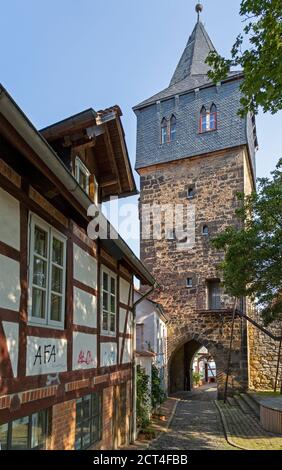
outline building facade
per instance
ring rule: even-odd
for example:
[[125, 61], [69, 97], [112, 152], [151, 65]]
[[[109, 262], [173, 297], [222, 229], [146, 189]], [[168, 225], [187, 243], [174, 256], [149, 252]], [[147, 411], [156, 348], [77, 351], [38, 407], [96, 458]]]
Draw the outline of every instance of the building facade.
[[[230, 225], [236, 227], [239, 223], [235, 213], [239, 205], [237, 193], [250, 194], [255, 188], [255, 152], [258, 144], [254, 116], [249, 114], [243, 118], [238, 115], [240, 104], [240, 85], [243, 79], [243, 73], [230, 71], [226, 79], [215, 85], [208, 77], [209, 66], [205, 62], [209, 52], [216, 50], [199, 17], [169, 85], [166, 89], [137, 105], [134, 109], [137, 119], [137, 149], [136, 168], [141, 178], [140, 208], [141, 230], [141, 258], [162, 287], [151, 297], [163, 306], [168, 323], [169, 392], [191, 389], [193, 357], [202, 346], [206, 347], [216, 363], [218, 394], [222, 396], [225, 382], [234, 299], [227, 296], [221, 287], [219, 266], [224, 254], [215, 250], [211, 244], [211, 239]], [[258, 385], [254, 364], [264, 369], [259, 371], [265, 377], [264, 384], [265, 388], [270, 387], [278, 351], [276, 345], [271, 346], [272, 358], [267, 360], [264, 344], [270, 345], [267, 338], [241, 318], [237, 317], [235, 322], [229, 386], [230, 393]], [[178, 222], [176, 212], [170, 216], [173, 228], [167, 231], [165, 210], [170, 206], [180, 206], [190, 213], [190, 232], [181, 240], [176, 232]], [[246, 311], [246, 301], [242, 298], [237, 308], [241, 311]], [[160, 215], [154, 228], [153, 220], [154, 210]], [[154, 237], [153, 231], [156, 225], [160, 232]], [[185, 249], [185, 243], [190, 237], [190, 245]], [[263, 341], [256, 342], [263, 335]], [[260, 349], [264, 351], [260, 356]]]
[[[112, 195], [126, 196], [136, 191], [125, 143], [120, 110], [117, 106], [97, 113], [92, 108], [38, 132], [2, 86], [0, 92], [0, 378], [0, 441], [2, 449], [115, 449], [129, 442], [134, 428], [133, 357], [133, 276], [137, 276], [141, 282], [152, 286], [155, 281], [117, 233], [112, 239], [101, 236], [101, 227], [95, 223], [89, 226], [98, 210], [97, 204], [107, 200]], [[99, 220], [107, 232], [113, 228], [102, 215]], [[91, 232], [98, 232], [99, 238], [88, 236]], [[87, 215], [91, 205], [93, 218]]]
[[[145, 299], [136, 306], [136, 349], [139, 354], [146, 352], [153, 352], [152, 362], [158, 369], [161, 382], [164, 392], [167, 393], [167, 332], [166, 319], [162, 307], [149, 299]], [[140, 299], [141, 293], [135, 290], [134, 295], [135, 302]]]

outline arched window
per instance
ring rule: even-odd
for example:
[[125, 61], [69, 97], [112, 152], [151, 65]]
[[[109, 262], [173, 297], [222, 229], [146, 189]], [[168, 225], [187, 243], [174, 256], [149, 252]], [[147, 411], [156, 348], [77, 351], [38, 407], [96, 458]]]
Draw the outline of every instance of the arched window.
[[214, 130], [216, 130], [217, 126], [217, 109], [215, 104], [213, 103], [211, 106], [209, 111], [207, 111], [204, 105], [201, 109], [200, 116], [200, 132], [202, 133]]
[[175, 141], [176, 139], [176, 117], [173, 115], [172, 114], [170, 121], [170, 141]]
[[205, 235], [209, 235], [209, 229], [207, 225], [204, 225], [202, 230], [202, 234]]
[[213, 103], [210, 109], [210, 129], [208, 130], [215, 130], [217, 126], [217, 109], [215, 104]]
[[200, 132], [204, 132], [208, 129], [206, 129], [207, 119], [207, 115], [206, 108], [203, 106], [202, 106], [200, 114]]
[[168, 123], [166, 119], [167, 118], [163, 118], [161, 125], [161, 143], [163, 144], [167, 142], [168, 140]]

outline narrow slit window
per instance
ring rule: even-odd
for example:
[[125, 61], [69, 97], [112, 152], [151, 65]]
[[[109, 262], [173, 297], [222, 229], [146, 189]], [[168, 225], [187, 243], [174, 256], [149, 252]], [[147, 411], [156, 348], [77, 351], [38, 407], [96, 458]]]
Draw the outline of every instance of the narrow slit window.
[[191, 278], [187, 278], [186, 281], [186, 287], [190, 288], [193, 287], [193, 279]]
[[161, 124], [161, 143], [163, 144], [167, 142], [168, 140], [168, 123], [166, 119], [164, 117]]
[[194, 197], [194, 190], [193, 188], [189, 188], [187, 192], [187, 195], [188, 199], [193, 199]]
[[172, 141], [172, 142], [176, 140], [176, 118], [173, 114], [170, 120], [170, 141]]

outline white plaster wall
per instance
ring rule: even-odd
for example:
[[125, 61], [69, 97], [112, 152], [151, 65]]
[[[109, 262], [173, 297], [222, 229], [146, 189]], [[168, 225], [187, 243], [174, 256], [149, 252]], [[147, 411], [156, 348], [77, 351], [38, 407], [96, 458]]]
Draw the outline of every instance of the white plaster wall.
[[[29, 376], [47, 374], [54, 374], [67, 371], [67, 339], [42, 338], [29, 336], [27, 338], [27, 347], [26, 370], [26, 375]], [[54, 351], [56, 355], [50, 355]]]
[[[122, 364], [130, 363], [132, 360], [133, 359], [132, 354], [132, 339], [126, 337], [124, 347]], [[119, 338], [119, 356], [121, 359], [121, 353], [123, 338]]]
[[[128, 305], [128, 299], [129, 295], [130, 283], [121, 277], [120, 277], [119, 281], [120, 297], [120, 302], [121, 302], [126, 305]], [[132, 306], [132, 296], [131, 294], [129, 305]]]
[[78, 288], [74, 287], [74, 323], [78, 325], [91, 327], [96, 329], [97, 325], [97, 300], [96, 296], [90, 294]]
[[20, 249], [20, 206], [19, 201], [12, 196], [7, 192], [0, 188], [0, 241], [1, 241], [18, 250]]
[[74, 273], [74, 278], [84, 284], [94, 289], [97, 289], [97, 263], [96, 259], [84, 250], [79, 247], [79, 246], [75, 244], [73, 245], [74, 253], [74, 262], [73, 260], [74, 266], [73, 265]]
[[145, 370], [145, 374], [149, 377], [148, 389], [149, 387], [149, 395], [151, 392], [152, 374], [152, 359], [151, 357], [141, 356], [137, 356], [136, 359], [136, 364], [138, 365]]
[[[120, 333], [124, 333], [124, 329], [126, 316], [126, 309], [120, 308], [119, 311], [119, 331]], [[129, 311], [128, 314], [128, 319], [127, 323], [126, 334], [131, 334], [132, 332], [132, 312]]]
[[115, 343], [100, 343], [100, 357], [101, 367], [116, 365], [117, 363], [117, 344]]
[[18, 361], [19, 339], [19, 327], [18, 323], [3, 321], [2, 324], [4, 330], [5, 338], [6, 336], [7, 347], [10, 358], [12, 368], [13, 372], [13, 376], [16, 378], [18, 374]]
[[95, 335], [88, 334], [77, 332], [73, 332], [73, 370], [88, 369], [97, 368], [97, 336]]
[[20, 297], [21, 293], [20, 282], [20, 266], [19, 262], [7, 257], [0, 255], [0, 307], [2, 308], [9, 309], [14, 311], [18, 311], [20, 306]]

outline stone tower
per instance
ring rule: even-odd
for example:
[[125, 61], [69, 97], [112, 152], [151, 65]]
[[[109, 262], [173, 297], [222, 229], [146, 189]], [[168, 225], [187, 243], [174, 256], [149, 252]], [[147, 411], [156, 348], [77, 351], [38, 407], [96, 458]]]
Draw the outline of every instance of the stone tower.
[[[141, 177], [140, 216], [144, 215], [144, 204], [181, 204], [195, 209], [195, 244], [191, 249], [179, 250], [174, 232], [167, 239], [163, 236], [157, 239], [141, 237], [141, 258], [158, 281], [161, 287], [154, 295], [154, 299], [161, 303], [169, 320], [168, 354], [169, 360], [169, 391], [188, 390], [192, 387], [191, 373], [193, 356], [202, 346], [206, 347], [216, 362], [218, 390], [220, 397], [223, 393], [229, 344], [232, 312], [235, 301], [226, 295], [220, 285], [218, 265], [223, 255], [212, 248], [210, 241], [213, 236], [230, 225], [238, 224], [235, 212], [238, 205], [237, 192], [250, 193], [255, 185], [255, 152], [257, 145], [255, 119], [250, 115], [243, 119], [237, 115], [240, 104], [240, 86], [243, 76], [241, 72], [230, 72], [226, 79], [216, 85], [207, 76], [209, 68], [205, 61], [210, 51], [215, 50], [213, 44], [200, 20], [198, 7], [198, 19], [168, 87], [134, 108], [137, 118], [137, 152], [136, 169]], [[249, 381], [248, 328], [244, 320], [237, 318], [235, 324], [235, 332], [231, 362], [230, 390], [234, 391], [247, 388]], [[244, 309], [244, 298], [239, 308]]]

